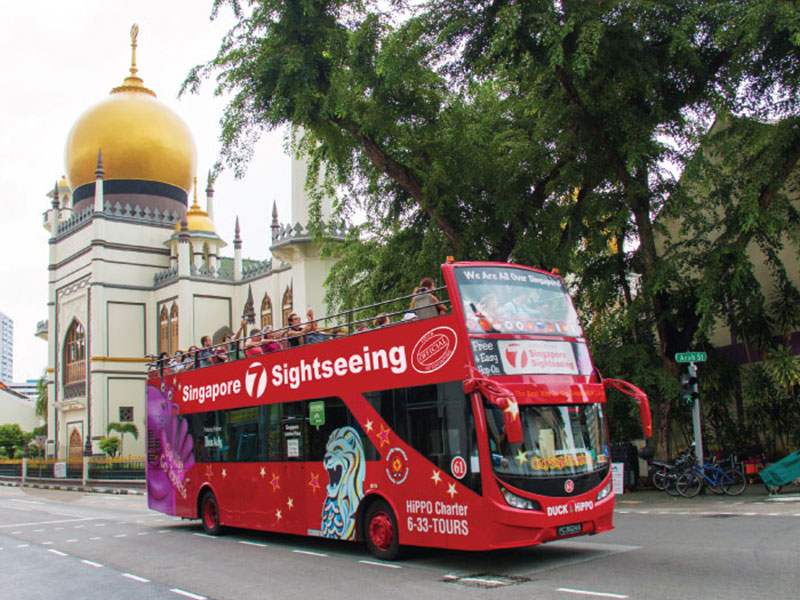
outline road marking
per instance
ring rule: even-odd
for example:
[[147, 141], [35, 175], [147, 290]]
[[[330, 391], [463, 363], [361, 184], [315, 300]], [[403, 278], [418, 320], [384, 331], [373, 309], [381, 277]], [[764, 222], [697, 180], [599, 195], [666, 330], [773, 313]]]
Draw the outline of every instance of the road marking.
[[94, 537], [90, 537], [89, 540], [99, 540], [102, 538], [98, 536], [92, 536]]
[[[0, 529], [46, 525], [64, 523], [77, 522], [95, 520], [97, 517], [87, 517], [83, 518], [75, 518], [63, 520], [48, 521], [32, 522], [12, 524], [4, 525], [0, 525]], [[54, 529], [63, 529], [63, 527], [59, 528], [58, 527]], [[73, 516], [72, 514], [67, 516]]]
[[568, 588], [558, 588], [556, 591], [564, 592], [569, 593], [581, 595], [585, 595], [597, 597], [604, 597], [622, 599], [626, 599], [630, 596], [625, 595], [603, 592], [599, 592], [584, 590], [580, 590]]
[[68, 556], [68, 554], [54, 549], [47, 549], [49, 550], [47, 551], [60, 556]]
[[148, 534], [148, 532], [140, 532], [136, 534], [139, 536], [149, 535]]
[[219, 539], [215, 536], [214, 536], [202, 533], [194, 533], [191, 535], [199, 536], [197, 537], [202, 537], [212, 539]]
[[164, 533], [168, 533], [172, 531], [170, 530], [159, 530], [158, 533], [160, 534]]
[[122, 538], [127, 537], [127, 534], [117, 534], [113, 537], [118, 538]]
[[259, 547], [268, 547], [267, 544], [245, 541], [240, 540], [239, 543], [241, 544]]
[[40, 544], [44, 545], [51, 545], [54, 543], [51, 541], [45, 541]]
[[80, 529], [84, 528], [84, 525], [75, 525], [74, 528], [76, 529]]
[[35, 529], [34, 532], [43, 532], [46, 530], [42, 528], [39, 529]]
[[79, 540], [75, 539], [69, 539], [65, 541], [67, 542], [65, 543], [75, 543]]
[[142, 583], [149, 583], [150, 581], [151, 580], [128, 573], [122, 573], [121, 575], [129, 579]]
[[29, 544], [21, 544], [17, 545], [17, 548], [24, 548], [29, 547]]
[[12, 532], [12, 535], [18, 535], [22, 533], [22, 531], [16, 531]]
[[375, 566], [379, 566], [389, 568], [397, 569], [401, 569], [403, 566], [392, 564], [384, 563], [373, 561], [363, 560], [358, 561], [363, 564]]
[[206, 597], [183, 590], [176, 588], [172, 588], [168, 591], [174, 592], [173, 593], [197, 600], [207, 600]]
[[42, 505], [46, 503], [40, 501], [21, 499], [12, 498], [8, 500], [10, 501], [31, 504]]
[[87, 565], [97, 568], [102, 568], [103, 566], [102, 564], [98, 563], [88, 560], [81, 560], [81, 562]]
[[327, 557], [328, 555], [326, 554], [308, 551], [298, 550], [296, 549], [291, 552], [295, 553], [312, 556], [323, 557]]
[[21, 507], [17, 506], [1, 505], [2, 508], [10, 510], [14, 510], [26, 512], [32, 512], [33, 509], [29, 508]]

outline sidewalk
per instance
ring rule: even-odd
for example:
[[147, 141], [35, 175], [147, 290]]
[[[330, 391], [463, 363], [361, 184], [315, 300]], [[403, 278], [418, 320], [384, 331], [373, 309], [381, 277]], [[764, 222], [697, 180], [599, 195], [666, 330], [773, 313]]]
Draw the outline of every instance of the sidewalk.
[[110, 482], [89, 480], [85, 486], [80, 480], [58, 479], [39, 479], [27, 478], [23, 487], [20, 478], [2, 477], [0, 481], [0, 486], [73, 491], [88, 493], [98, 493], [124, 495], [146, 495], [145, 481], [116, 481]]

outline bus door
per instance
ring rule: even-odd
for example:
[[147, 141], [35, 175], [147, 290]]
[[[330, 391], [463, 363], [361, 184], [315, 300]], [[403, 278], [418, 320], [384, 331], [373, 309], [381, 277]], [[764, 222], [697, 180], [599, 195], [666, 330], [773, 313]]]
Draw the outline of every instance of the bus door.
[[270, 494], [273, 499], [273, 511], [271, 516], [275, 527], [303, 535], [307, 534], [307, 519], [305, 513], [306, 482], [308, 478], [306, 462], [308, 441], [308, 420], [304, 413], [305, 402], [283, 404], [284, 414], [280, 421], [281, 463], [273, 463], [276, 468], [280, 465], [280, 481], [270, 483]]

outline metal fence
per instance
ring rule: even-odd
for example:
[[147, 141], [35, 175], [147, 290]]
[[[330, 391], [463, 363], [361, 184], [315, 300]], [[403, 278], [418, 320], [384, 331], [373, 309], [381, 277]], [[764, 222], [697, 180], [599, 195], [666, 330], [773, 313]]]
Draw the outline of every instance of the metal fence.
[[[22, 478], [24, 464], [24, 477], [32, 479], [54, 479], [83, 480], [84, 459], [44, 459], [32, 458], [30, 459], [0, 460], [0, 477]], [[145, 480], [146, 466], [146, 457], [136, 457], [113, 458], [95, 457], [89, 459], [87, 479], [94, 480], [141, 481]]]

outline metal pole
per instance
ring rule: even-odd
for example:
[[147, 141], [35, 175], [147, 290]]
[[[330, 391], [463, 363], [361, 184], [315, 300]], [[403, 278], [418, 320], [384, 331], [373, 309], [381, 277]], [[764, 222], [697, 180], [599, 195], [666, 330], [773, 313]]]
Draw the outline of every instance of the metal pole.
[[[699, 395], [697, 392], [697, 384], [693, 383], [693, 390], [694, 401], [693, 406], [693, 426], [695, 442], [695, 453], [698, 466], [702, 467], [704, 463], [704, 458], [702, 434], [701, 421], [701, 408]], [[697, 366], [693, 363], [689, 363], [689, 372], [690, 378], [696, 381], [697, 375]]]

